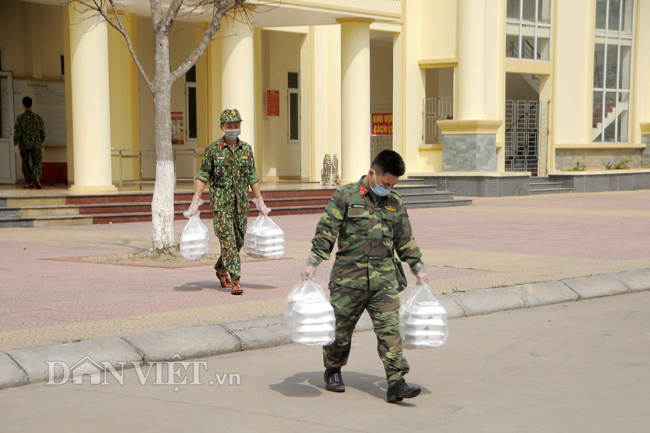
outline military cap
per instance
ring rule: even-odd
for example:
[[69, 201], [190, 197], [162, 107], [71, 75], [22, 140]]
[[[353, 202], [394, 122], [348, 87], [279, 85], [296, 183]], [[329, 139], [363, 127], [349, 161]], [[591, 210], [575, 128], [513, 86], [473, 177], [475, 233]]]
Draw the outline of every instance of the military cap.
[[241, 116], [238, 110], [236, 109], [226, 109], [222, 111], [220, 118], [220, 123], [222, 124], [228, 122], [238, 122], [242, 121]]

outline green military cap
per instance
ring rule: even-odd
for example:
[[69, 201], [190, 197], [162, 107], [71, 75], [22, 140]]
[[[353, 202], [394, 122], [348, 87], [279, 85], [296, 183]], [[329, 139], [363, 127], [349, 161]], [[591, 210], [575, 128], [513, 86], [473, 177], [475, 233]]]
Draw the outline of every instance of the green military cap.
[[222, 111], [220, 118], [220, 123], [222, 124], [228, 122], [238, 122], [242, 121], [241, 116], [238, 110], [236, 109], [226, 109]]

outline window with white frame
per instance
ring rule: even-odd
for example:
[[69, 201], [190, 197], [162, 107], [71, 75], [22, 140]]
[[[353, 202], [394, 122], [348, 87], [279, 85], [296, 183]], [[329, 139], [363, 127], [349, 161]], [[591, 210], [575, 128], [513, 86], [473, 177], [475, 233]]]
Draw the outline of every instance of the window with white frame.
[[300, 139], [300, 106], [299, 81], [298, 72], [289, 72], [288, 75], [288, 132], [288, 140], [291, 142], [298, 142]]
[[632, 64], [634, 5], [634, 0], [597, 0], [596, 7], [595, 41], [594, 54], [594, 77], [592, 139], [595, 142], [629, 142], [630, 118], [629, 114]]
[[506, 32], [506, 56], [511, 58], [550, 61], [551, 31], [552, 0], [507, 0]]

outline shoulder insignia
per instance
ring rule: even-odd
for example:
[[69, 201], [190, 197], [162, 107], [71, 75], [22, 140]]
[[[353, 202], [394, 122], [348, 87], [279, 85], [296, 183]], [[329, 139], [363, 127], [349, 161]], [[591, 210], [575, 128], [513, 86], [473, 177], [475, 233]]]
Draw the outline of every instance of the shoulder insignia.
[[393, 212], [396, 211], [396, 208], [392, 206], [386, 206], [385, 208], [388, 210]]
[[359, 191], [362, 197], [366, 195], [367, 193], [367, 191], [364, 185], [363, 184], [359, 186]]
[[248, 159], [248, 156], [246, 155], [242, 155], [242, 159]]

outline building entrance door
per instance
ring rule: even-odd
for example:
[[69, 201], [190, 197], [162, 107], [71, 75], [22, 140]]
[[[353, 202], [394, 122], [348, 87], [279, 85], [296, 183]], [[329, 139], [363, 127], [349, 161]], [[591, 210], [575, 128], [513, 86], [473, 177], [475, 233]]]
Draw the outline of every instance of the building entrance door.
[[0, 71], [0, 183], [7, 184], [16, 184], [16, 156], [14, 152], [13, 139], [13, 128], [15, 120], [14, 115], [14, 104], [13, 79], [12, 72], [6, 71]]
[[530, 172], [534, 176], [546, 176], [548, 172], [547, 164], [548, 144], [548, 134], [549, 102], [529, 100], [506, 100], [506, 107], [505, 120], [506, 124], [505, 141], [505, 170]]

